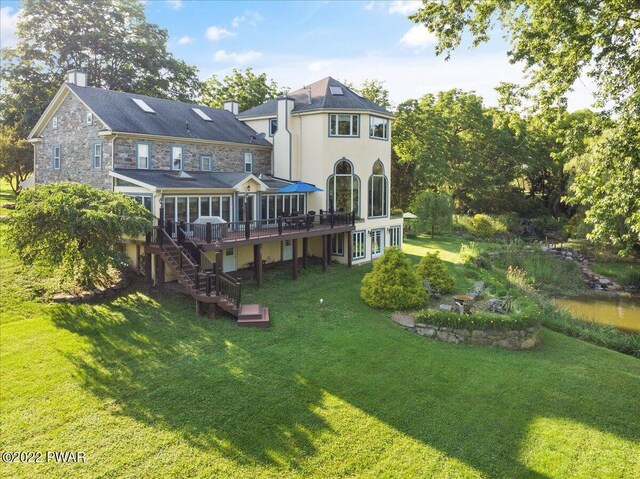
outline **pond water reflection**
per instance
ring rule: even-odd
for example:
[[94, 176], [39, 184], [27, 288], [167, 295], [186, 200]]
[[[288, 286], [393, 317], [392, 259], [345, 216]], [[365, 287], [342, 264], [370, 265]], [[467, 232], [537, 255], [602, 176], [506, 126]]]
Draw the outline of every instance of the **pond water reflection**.
[[611, 325], [619, 329], [636, 333], [640, 332], [640, 297], [636, 296], [630, 296], [618, 295], [616, 296], [590, 296], [570, 298], [558, 298], [554, 300], [557, 306], [561, 308], [566, 308], [574, 318], [584, 320]]

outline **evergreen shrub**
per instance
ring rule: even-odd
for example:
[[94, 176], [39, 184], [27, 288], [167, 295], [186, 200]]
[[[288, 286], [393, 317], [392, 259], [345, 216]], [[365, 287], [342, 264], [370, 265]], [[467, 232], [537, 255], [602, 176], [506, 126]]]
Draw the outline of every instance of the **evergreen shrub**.
[[448, 293], [453, 291], [455, 287], [455, 278], [449, 270], [443, 260], [439, 256], [439, 252], [432, 253], [427, 253], [421, 260], [416, 269], [418, 276], [422, 279], [428, 280], [432, 287], [437, 288], [444, 293]]
[[428, 300], [428, 296], [418, 276], [415, 272], [411, 262], [403, 252], [398, 247], [391, 247], [386, 249], [382, 257], [374, 263], [372, 271], [364, 276], [360, 293], [361, 298], [372, 307], [384, 309], [404, 310], [422, 307]]

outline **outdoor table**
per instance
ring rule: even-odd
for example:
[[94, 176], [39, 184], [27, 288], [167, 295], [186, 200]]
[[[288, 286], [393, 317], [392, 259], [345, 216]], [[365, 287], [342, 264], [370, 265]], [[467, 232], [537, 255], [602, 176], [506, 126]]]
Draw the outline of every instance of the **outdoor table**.
[[473, 301], [473, 297], [466, 295], [455, 295], [453, 298], [455, 302], [461, 306], [462, 306], [462, 310], [466, 313], [470, 313], [470, 306], [466, 306], [466, 303]]

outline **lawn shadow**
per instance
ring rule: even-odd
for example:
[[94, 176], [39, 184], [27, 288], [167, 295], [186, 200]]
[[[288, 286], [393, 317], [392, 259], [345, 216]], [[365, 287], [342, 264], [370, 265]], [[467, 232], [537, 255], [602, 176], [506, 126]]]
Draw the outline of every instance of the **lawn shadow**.
[[[192, 301], [172, 295], [157, 303], [141, 294], [131, 294], [108, 305], [59, 306], [52, 317], [56, 324], [89, 340], [89, 353], [71, 356], [85, 387], [99, 398], [116, 402], [118, 413], [155, 427], [174, 431], [202, 450], [215, 450], [240, 464], [258, 463], [300, 470], [303, 463], [318, 452], [313, 440], [328, 432], [338, 434], [313, 409], [321, 408], [327, 392], [412, 438], [468, 465], [488, 478], [517, 477], [548, 477], [524, 465], [519, 453], [531, 423], [540, 417], [566, 418], [634, 442], [640, 439], [639, 425], [630, 423], [627, 413], [638, 404], [629, 375], [613, 370], [608, 377], [588, 372], [598, 366], [591, 346], [581, 343], [569, 353], [562, 350], [568, 339], [545, 331], [546, 346], [535, 352], [509, 352], [488, 348], [440, 343], [410, 334], [389, 321], [388, 314], [370, 309], [356, 297], [360, 279], [369, 268], [346, 268], [333, 265], [328, 273], [304, 272], [304, 281], [292, 282], [284, 272], [260, 290], [248, 285], [242, 292], [247, 301], [268, 304], [275, 322], [271, 330], [239, 330], [234, 323], [194, 317]], [[586, 391], [594, 392], [587, 397], [580, 397]], [[375, 457], [360, 460], [375, 462]]]
[[[151, 426], [178, 432], [191, 444], [203, 450], [215, 450], [241, 464], [280, 464], [282, 457], [306, 457], [314, 454], [314, 447], [309, 438], [330, 429], [312, 409], [322, 403], [322, 392], [304, 384], [303, 380], [289, 374], [283, 375], [270, 369], [267, 351], [246, 349], [261, 346], [255, 336], [266, 338], [263, 331], [252, 331], [253, 344], [242, 344], [242, 334], [231, 320], [221, 319], [214, 325], [208, 319], [185, 313], [184, 308], [191, 303], [178, 295], [164, 299], [161, 304], [134, 292], [107, 305], [61, 305], [53, 311], [52, 319], [57, 326], [78, 334], [90, 342], [88, 354], [70, 356], [86, 389], [101, 399], [115, 403], [115, 414], [126, 415]], [[286, 467], [295, 468], [295, 464], [286, 463]]]

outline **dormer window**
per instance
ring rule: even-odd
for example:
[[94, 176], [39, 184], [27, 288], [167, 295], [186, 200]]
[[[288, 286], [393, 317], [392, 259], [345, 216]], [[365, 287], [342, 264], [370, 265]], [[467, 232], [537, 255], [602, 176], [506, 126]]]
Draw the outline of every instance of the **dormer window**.
[[88, 125], [92, 125], [93, 123], [93, 114], [91, 113], [87, 113], [86, 118], [86, 124]]
[[359, 136], [359, 115], [345, 114], [329, 114], [329, 136], [354, 137]]
[[132, 101], [141, 109], [146, 113], [154, 113], [155, 115], [155, 112], [144, 100], [135, 98], [132, 98]]

